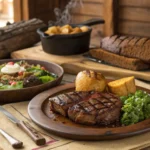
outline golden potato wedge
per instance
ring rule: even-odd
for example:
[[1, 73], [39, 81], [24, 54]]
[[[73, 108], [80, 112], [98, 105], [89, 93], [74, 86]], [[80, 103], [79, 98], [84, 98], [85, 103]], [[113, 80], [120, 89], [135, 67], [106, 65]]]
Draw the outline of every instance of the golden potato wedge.
[[136, 89], [134, 77], [131, 77], [130, 80], [126, 81], [126, 85], [127, 89], [130, 93], [135, 93]]
[[51, 26], [53, 27], [49, 27], [47, 31], [44, 32], [47, 34], [59, 34], [60, 33], [59, 28], [55, 27], [57, 26]]
[[83, 31], [81, 32], [87, 32], [89, 30], [87, 26], [83, 26], [79, 28]]
[[64, 28], [62, 29], [61, 30], [61, 34], [69, 34], [69, 32], [70, 32], [68, 28]]
[[73, 31], [69, 34], [72, 34], [81, 33], [82, 31], [79, 27], [75, 27], [74, 29], [73, 27]]
[[113, 81], [108, 83], [108, 88], [110, 92], [115, 94], [119, 96], [125, 96], [131, 93], [135, 93], [136, 91], [135, 81], [133, 76], [129, 77], [128, 77]]
[[60, 28], [61, 34], [68, 34], [72, 32], [73, 30], [73, 28], [69, 25], [65, 25]]

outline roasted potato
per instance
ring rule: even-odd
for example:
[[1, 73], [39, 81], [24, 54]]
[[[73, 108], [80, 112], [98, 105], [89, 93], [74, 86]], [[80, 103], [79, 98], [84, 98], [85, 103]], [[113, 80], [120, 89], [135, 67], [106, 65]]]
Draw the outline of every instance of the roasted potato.
[[49, 27], [47, 31], [45, 31], [45, 33], [50, 35], [57, 34], [74, 34], [88, 31], [89, 30], [88, 27], [84, 26], [79, 28], [80, 27], [76, 27], [74, 28], [67, 24], [68, 25], [61, 26], [63, 27], [57, 26], [55, 26]]
[[70, 32], [69, 28], [65, 28], [61, 29], [61, 34], [69, 34]]
[[49, 27], [47, 31], [44, 33], [49, 34], [60, 34], [60, 30], [59, 27], [55, 26], [51, 26], [53, 27]]
[[66, 25], [64, 26], [63, 26], [60, 28], [61, 34], [68, 34], [72, 32], [73, 30], [71, 26], [70, 25]]
[[113, 81], [108, 83], [108, 88], [110, 92], [115, 94], [119, 96], [125, 96], [131, 93], [135, 93], [136, 91], [135, 81], [133, 75], [132, 77], [128, 77]]
[[70, 33], [72, 34], [81, 33], [82, 31], [79, 27], [76, 27], [72, 29], [74, 30]]
[[89, 30], [87, 26], [83, 26], [81, 27], [80, 28], [82, 32], [87, 32]]
[[94, 71], [88, 70], [84, 70], [86, 71], [79, 72], [77, 76], [75, 81], [76, 91], [97, 91], [101, 92], [105, 90], [107, 84], [104, 76], [100, 73]]

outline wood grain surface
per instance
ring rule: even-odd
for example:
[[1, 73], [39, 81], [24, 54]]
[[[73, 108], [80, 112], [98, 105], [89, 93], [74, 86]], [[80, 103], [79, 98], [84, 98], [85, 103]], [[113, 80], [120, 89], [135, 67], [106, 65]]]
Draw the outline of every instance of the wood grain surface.
[[10, 53], [19, 49], [21, 49], [29, 47], [35, 44], [40, 41], [40, 39], [36, 32], [37, 29], [41, 27], [44, 27], [45, 25], [42, 20], [36, 19], [32, 19], [27, 21], [22, 21], [12, 24], [8, 26], [2, 27], [0, 30], [0, 59], [7, 58], [9, 57]]
[[114, 34], [115, 34], [115, 17], [116, 19], [115, 12], [115, 5], [117, 4], [117, 0], [105, 0], [104, 4], [104, 8], [103, 9], [105, 13], [104, 14], [105, 25], [104, 26], [104, 35], [106, 36], [110, 36]]
[[119, 15], [118, 20], [118, 33], [123, 34], [134, 35], [144, 37], [150, 37], [150, 29], [149, 31], [150, 25], [150, 20], [149, 16], [150, 10], [150, 1], [148, 0], [119, 0], [119, 9], [117, 11], [119, 10], [118, 15]]
[[12, 58], [17, 58], [24, 59], [22, 58], [35, 59], [49, 61], [54, 62], [62, 66], [64, 69], [66, 73], [75, 74], [76, 74], [80, 71], [87, 69], [89, 69], [97, 71], [103, 73], [105, 76], [110, 77], [118, 78], [128, 76], [135, 76], [135, 78], [140, 79], [147, 80], [145, 81], [150, 81], [150, 70], [146, 71], [133, 71], [116, 67], [104, 64], [102, 64], [94, 62], [87, 60], [87, 58], [83, 57], [81, 53], [81, 55], [63, 56], [59, 56], [46, 53], [43, 51], [41, 45], [37, 46], [22, 50], [14, 52], [11, 55]]
[[[83, 8], [82, 6], [80, 7], [78, 6], [73, 9], [72, 14], [72, 23], [79, 23], [84, 21], [87, 20], [94, 18], [104, 18], [105, 11], [104, 10], [104, 0], [82, 0], [83, 4]], [[100, 40], [102, 37], [104, 33], [103, 34], [103, 29], [105, 24], [103, 25], [96, 25], [97, 28], [93, 28], [92, 34], [91, 38], [92, 44], [98, 45], [99, 47], [100, 41]]]
[[132, 6], [141, 7], [145, 7], [150, 6], [150, 1], [148, 0], [120, 0], [119, 4], [120, 2], [120, 5], [127, 6]]

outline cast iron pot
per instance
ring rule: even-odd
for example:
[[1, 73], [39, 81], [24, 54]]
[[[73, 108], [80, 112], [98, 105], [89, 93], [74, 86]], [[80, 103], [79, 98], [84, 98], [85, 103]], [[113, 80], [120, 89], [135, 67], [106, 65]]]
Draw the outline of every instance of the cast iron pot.
[[[98, 24], [103, 24], [104, 22], [104, 20], [100, 19], [92, 19], [85, 22], [78, 24], [69, 24], [73, 27], [76, 27], [87, 26], [89, 30], [86, 32], [79, 33], [75, 34], [64, 34], [50, 35], [43, 33], [49, 28], [47, 27], [43, 27], [38, 29], [37, 32], [40, 36], [41, 37], [42, 45], [44, 51], [51, 54], [62, 55], [71, 55], [83, 53], [88, 51], [89, 49], [90, 40], [90, 36], [92, 31], [92, 29], [90, 26]], [[52, 24], [51, 26], [53, 26]]]

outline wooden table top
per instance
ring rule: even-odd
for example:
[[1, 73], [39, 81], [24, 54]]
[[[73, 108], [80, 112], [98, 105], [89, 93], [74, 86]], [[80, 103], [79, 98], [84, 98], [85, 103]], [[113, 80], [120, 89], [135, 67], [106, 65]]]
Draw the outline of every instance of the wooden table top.
[[[75, 141], [59, 137], [47, 132], [33, 123], [28, 115], [27, 110], [27, 108], [29, 101], [24, 102], [14, 103], [13, 103], [5, 105], [2, 106], [6, 109], [19, 119], [22, 120], [26, 121], [29, 123], [39, 132], [46, 138], [47, 143], [44, 147], [39, 147], [23, 132], [14, 124], [9, 121], [1, 112], [0, 115], [1, 120], [0, 118], [1, 124], [0, 122], [0, 127], [18, 139], [20, 139], [24, 144], [24, 148], [21, 149], [23, 150], [30, 150], [28, 149], [36, 150], [40, 150], [38, 149], [45, 150], [86, 150], [104, 150], [102, 149], [109, 150], [116, 150], [141, 149], [150, 146], [150, 134], [149, 132], [144, 134], [124, 139], [113, 141], [99, 141], [95, 142], [81, 141]], [[4, 138], [0, 135], [0, 150], [13, 150], [13, 149]], [[75, 75], [65, 74], [62, 81], [63, 84], [67, 83], [74, 82], [76, 76]], [[150, 85], [146, 83], [138, 80], [136, 80], [136, 84], [143, 87], [148, 88], [150, 89]]]

